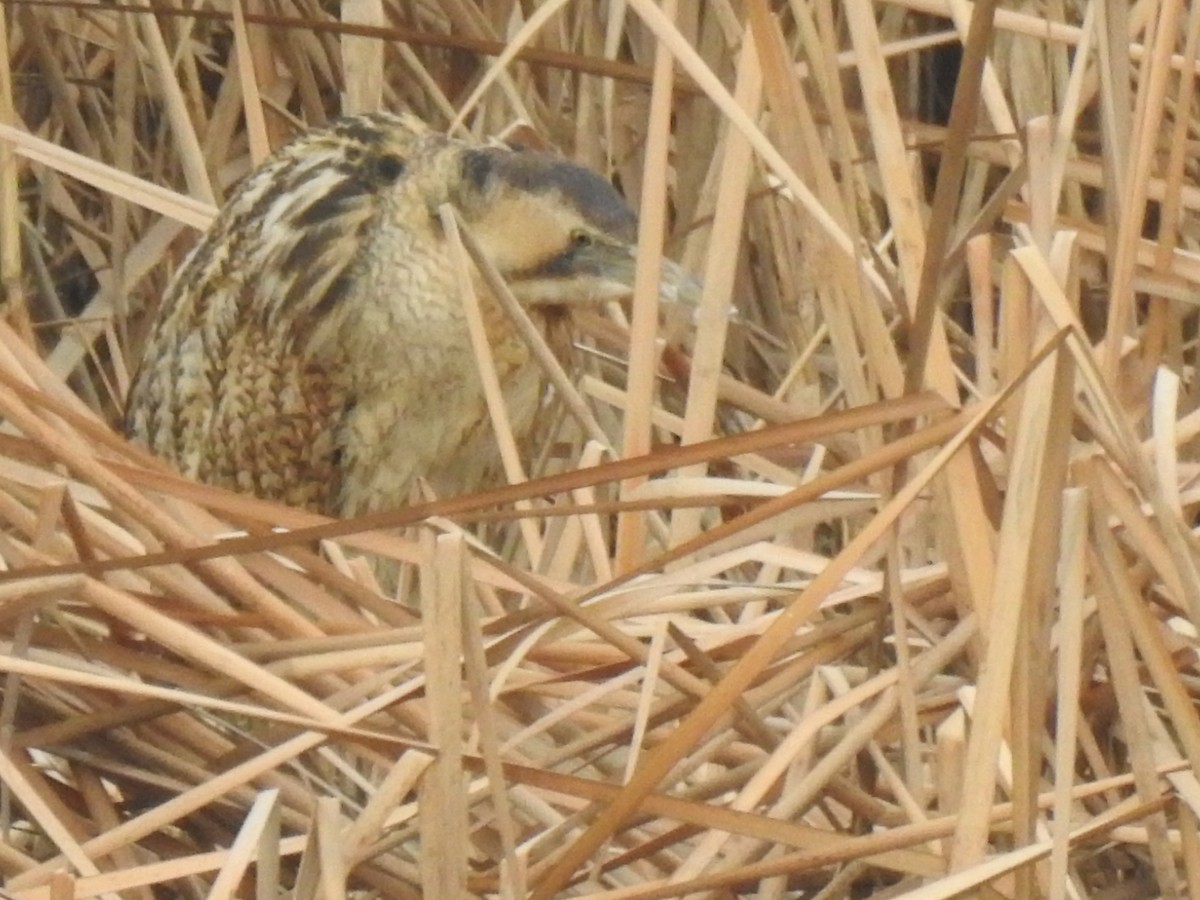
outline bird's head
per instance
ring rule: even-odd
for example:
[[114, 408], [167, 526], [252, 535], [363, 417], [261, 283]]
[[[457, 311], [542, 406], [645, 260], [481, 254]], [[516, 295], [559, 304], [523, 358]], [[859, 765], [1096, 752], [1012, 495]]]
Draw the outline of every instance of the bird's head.
[[[468, 149], [463, 153], [457, 205], [472, 233], [519, 300], [530, 305], [551, 304], [560, 305], [609, 299], [629, 293], [634, 282], [637, 219], [610, 182], [592, 171], [546, 153], [491, 147]], [[691, 299], [696, 283], [674, 263], [664, 259], [661, 290], [666, 299]]]

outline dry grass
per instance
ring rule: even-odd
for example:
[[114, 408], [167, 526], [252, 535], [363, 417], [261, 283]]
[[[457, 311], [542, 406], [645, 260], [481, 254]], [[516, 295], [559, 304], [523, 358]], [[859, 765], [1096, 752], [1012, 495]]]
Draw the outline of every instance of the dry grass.
[[[548, 3], [265, 0], [134, 6], [14, 1], [0, 6], [0, 260], [8, 324], [0, 326], [0, 870], [8, 897], [538, 897], [1200, 897], [1199, 568], [1195, 535], [1200, 388], [1196, 375], [1197, 60], [1200, 5], [1059, 0], [1040, 5], [942, 0]], [[596, 311], [578, 322], [587, 361], [576, 383], [590, 425], [565, 414], [527, 483], [338, 523], [181, 481], [111, 432], [147, 320], [171, 271], [237, 178], [305, 122], [373, 107], [409, 108], [441, 126], [484, 136], [520, 123], [567, 154], [615, 177], [642, 215], [640, 271], [632, 305]], [[695, 315], [657, 308], [656, 271], [663, 248], [705, 281]], [[397, 596], [381, 595], [363, 552], [400, 561]]]

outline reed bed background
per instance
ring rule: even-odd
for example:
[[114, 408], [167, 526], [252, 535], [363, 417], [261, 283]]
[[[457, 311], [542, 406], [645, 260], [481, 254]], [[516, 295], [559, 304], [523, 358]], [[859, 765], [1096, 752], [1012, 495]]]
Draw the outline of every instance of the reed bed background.
[[[0, 6], [0, 258], [6, 317], [0, 328], [0, 872], [9, 898], [294, 897], [1200, 897], [1200, 693], [1196, 356], [1197, 64], [1200, 6], [1165, 2], [966, 3], [961, 0], [506, 2], [502, 0], [226, 0], [137, 4], [9, 0]], [[338, 522], [182, 481], [112, 430], [148, 323], [170, 274], [240, 176], [305, 124], [371, 108], [406, 109], [465, 135], [517, 134], [611, 175], [641, 214], [641, 257], [649, 272], [662, 251], [704, 280], [699, 308], [656, 307], [655, 291], [577, 317], [576, 383], [601, 428], [588, 433], [563, 414], [528, 462], [533, 480], [472, 497], [435, 499], [371, 520]], [[370, 559], [398, 560], [397, 589], [380, 591]]]

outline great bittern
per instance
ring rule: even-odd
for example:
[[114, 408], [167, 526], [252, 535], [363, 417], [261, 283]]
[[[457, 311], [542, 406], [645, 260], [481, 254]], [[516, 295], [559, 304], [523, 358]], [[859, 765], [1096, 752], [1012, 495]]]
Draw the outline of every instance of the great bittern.
[[[466, 143], [441, 135], [411, 116], [372, 113], [308, 132], [283, 148], [244, 181], [172, 281], [128, 397], [127, 433], [192, 478], [343, 517], [404, 504], [418, 475], [446, 495], [479, 488], [498, 475], [498, 458], [447, 244], [436, 211], [451, 203], [517, 297], [545, 324], [548, 305], [602, 299], [628, 292], [633, 279], [635, 218], [610, 183], [589, 170], [544, 153]], [[540, 370], [500, 309], [484, 295], [485, 319], [515, 432], [528, 433], [545, 390]]]

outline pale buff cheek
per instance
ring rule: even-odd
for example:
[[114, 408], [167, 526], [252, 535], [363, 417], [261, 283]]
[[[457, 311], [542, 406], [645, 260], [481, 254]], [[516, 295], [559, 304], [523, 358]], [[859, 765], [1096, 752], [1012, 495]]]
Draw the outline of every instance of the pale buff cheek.
[[536, 268], [564, 251], [568, 246], [572, 230], [582, 224], [565, 204], [550, 202], [552, 198], [499, 190], [495, 202], [489, 204], [487, 213], [467, 226], [501, 273], [526, 271]]

